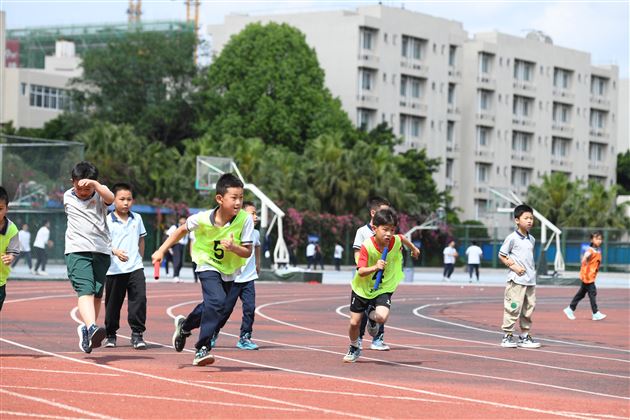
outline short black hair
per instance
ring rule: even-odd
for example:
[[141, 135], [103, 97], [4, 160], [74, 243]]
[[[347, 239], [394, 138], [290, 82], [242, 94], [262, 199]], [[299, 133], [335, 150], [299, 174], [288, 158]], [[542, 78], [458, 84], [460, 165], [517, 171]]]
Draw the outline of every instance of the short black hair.
[[590, 246], [593, 246], [593, 239], [597, 236], [604, 238], [603, 237], [603, 233], [600, 231], [593, 231], [590, 235]]
[[85, 161], [81, 161], [74, 166], [71, 173], [71, 178], [74, 182], [82, 179], [86, 179], [97, 180], [98, 178], [98, 169], [91, 162]]
[[118, 191], [127, 191], [131, 192], [133, 198], [134, 192], [132, 187], [130, 184], [122, 182], [121, 182], [114, 184], [111, 190], [115, 197]]
[[218, 180], [216, 184], [216, 195], [226, 195], [228, 188], [244, 188], [243, 182], [236, 176], [231, 173], [224, 173]]
[[514, 217], [515, 219], [519, 219], [522, 215], [524, 213], [528, 212], [533, 214], [533, 209], [529, 206], [525, 204], [521, 204], [517, 206], [516, 206], [514, 210]]
[[398, 226], [398, 216], [395, 210], [391, 208], [384, 208], [386, 209], [381, 209], [376, 212], [373, 219], [372, 224], [376, 227], [384, 225]]
[[367, 206], [370, 211], [372, 210], [376, 211], [382, 206], [391, 206], [390, 202], [385, 198], [383, 197], [377, 196], [373, 196], [368, 200], [367, 205]]
[[478, 244], [478, 242], [474, 240], [472, 241], [472, 245], [477, 246]]
[[0, 187], [0, 201], [3, 201], [7, 206], [9, 203], [9, 199], [8, 194], [5, 188], [1, 186]]
[[247, 207], [254, 207], [254, 208], [256, 207], [255, 202], [247, 200], [249, 201], [245, 201], [242, 203], [242, 207], [243, 209]]

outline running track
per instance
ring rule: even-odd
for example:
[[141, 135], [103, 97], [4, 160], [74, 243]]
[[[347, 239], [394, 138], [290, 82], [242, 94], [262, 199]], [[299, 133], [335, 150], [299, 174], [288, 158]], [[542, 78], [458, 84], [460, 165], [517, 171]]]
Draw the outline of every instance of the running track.
[[192, 367], [194, 334], [185, 351], [179, 354], [170, 347], [174, 315], [187, 313], [201, 297], [198, 284], [148, 283], [148, 350], [139, 352], [130, 347], [124, 311], [117, 349], [98, 348], [88, 355], [79, 351], [76, 330], [76, 298], [67, 282], [8, 282], [8, 296], [0, 317], [0, 418], [254, 418], [529, 418], [628, 419], [630, 410], [629, 291], [625, 289], [601, 289], [597, 300], [608, 318], [600, 322], [590, 321], [588, 299], [579, 304], [576, 321], [568, 321], [561, 312], [576, 288], [539, 287], [533, 332], [544, 345], [539, 350], [504, 349], [499, 346], [503, 287], [401, 285], [393, 299], [392, 315], [386, 328], [386, 340], [393, 348], [388, 353], [365, 350], [356, 364], [343, 364], [342, 358], [347, 348], [349, 286], [258, 283], [254, 339], [262, 348], [258, 351], [243, 351], [235, 348], [241, 317], [238, 307], [218, 341], [213, 366]]

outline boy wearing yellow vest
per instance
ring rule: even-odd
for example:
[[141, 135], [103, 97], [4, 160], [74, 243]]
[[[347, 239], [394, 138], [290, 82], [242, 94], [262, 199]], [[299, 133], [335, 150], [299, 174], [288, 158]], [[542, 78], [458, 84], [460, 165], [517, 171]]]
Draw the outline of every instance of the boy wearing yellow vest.
[[590, 246], [583, 256], [581, 261], [580, 278], [582, 282], [579, 290], [572, 300], [569, 306], [563, 310], [565, 314], [571, 321], [576, 319], [574, 313], [579, 302], [588, 294], [592, 311], [592, 320], [597, 321], [602, 320], [607, 316], [599, 311], [596, 300], [597, 292], [595, 284], [595, 280], [601, 263], [602, 258], [601, 249], [600, 249], [603, 239], [602, 233], [597, 231], [591, 234]]
[[190, 232], [195, 231], [195, 241], [192, 247], [192, 258], [195, 263], [202, 288], [203, 300], [187, 317], [179, 316], [175, 318], [175, 332], [173, 336], [173, 347], [180, 353], [185, 347], [186, 338], [191, 335], [191, 330], [200, 327], [199, 338], [195, 346], [197, 350], [192, 364], [197, 367], [214, 363], [214, 357], [210, 354], [212, 337], [222, 318], [226, 297], [235, 278], [252, 253], [254, 223], [252, 217], [242, 209], [244, 184], [235, 175], [228, 173], [221, 176], [216, 184], [216, 201], [219, 205], [211, 210], [205, 211], [189, 217], [160, 247], [152, 256], [153, 263], [162, 262], [165, 252]]
[[11, 270], [11, 264], [20, 253], [19, 239], [17, 226], [6, 217], [8, 210], [8, 205], [9, 201], [8, 194], [4, 187], [0, 187], [0, 275], [0, 309], [1, 311], [6, 295], [6, 282]]
[[[402, 244], [411, 249], [413, 258], [417, 258], [421, 252], [403, 235], [395, 234], [398, 218], [396, 212], [390, 208], [385, 208], [377, 211], [374, 215], [372, 224], [375, 235], [365, 240], [361, 246], [357, 263], [357, 271], [352, 282], [349, 335], [350, 343], [348, 353], [344, 356], [343, 361], [349, 363], [356, 362], [361, 352], [359, 345], [359, 331], [362, 317], [364, 312], [368, 312], [368, 333], [373, 337], [377, 336], [381, 324], [385, 324], [389, 315], [391, 304], [391, 297], [404, 276], [402, 269], [403, 256], [402, 251]], [[374, 291], [375, 281], [380, 270], [384, 270], [379, 287]], [[385, 260], [381, 259], [385, 246], [389, 250]]]

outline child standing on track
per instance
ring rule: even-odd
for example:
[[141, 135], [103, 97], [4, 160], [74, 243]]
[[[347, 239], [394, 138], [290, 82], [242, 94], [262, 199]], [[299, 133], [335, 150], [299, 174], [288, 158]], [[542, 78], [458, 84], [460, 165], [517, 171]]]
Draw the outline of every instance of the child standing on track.
[[179, 316], [175, 318], [175, 332], [173, 336], [173, 345], [176, 351], [181, 352], [185, 346], [186, 338], [191, 335], [191, 330], [200, 327], [200, 336], [195, 346], [197, 350], [193, 362], [193, 366], [203, 366], [215, 362], [211, 352], [211, 339], [221, 321], [227, 294], [239, 269], [243, 266], [252, 253], [252, 248], [254, 225], [252, 217], [242, 209], [244, 185], [234, 174], [226, 173], [220, 177], [216, 184], [216, 194], [215, 199], [218, 204], [216, 208], [190, 216], [160, 247], [152, 256], [153, 263], [161, 262], [166, 251], [191, 231], [195, 231], [195, 242], [193, 246], [192, 259], [196, 262], [204, 300], [187, 317]]
[[598, 231], [592, 233], [590, 239], [590, 246], [583, 256], [581, 261], [580, 278], [582, 282], [580, 288], [572, 300], [569, 306], [563, 311], [570, 320], [576, 320], [574, 313], [578, 304], [585, 296], [588, 292], [592, 313], [592, 320], [597, 321], [602, 320], [607, 316], [599, 311], [596, 300], [597, 292], [595, 281], [602, 258], [601, 249], [600, 249], [603, 239], [602, 233]]
[[[385, 324], [389, 316], [392, 296], [403, 277], [402, 264], [403, 259], [402, 250], [403, 244], [410, 248], [414, 258], [418, 258], [420, 251], [403, 235], [395, 234], [398, 223], [398, 217], [395, 211], [390, 208], [379, 210], [374, 214], [372, 225], [374, 229], [374, 235], [366, 240], [361, 247], [357, 264], [357, 272], [352, 282], [349, 335], [350, 345], [347, 353], [342, 360], [349, 363], [355, 362], [360, 355], [361, 351], [359, 347], [359, 330], [362, 316], [366, 312], [369, 319], [367, 328], [369, 333], [374, 337], [378, 336], [380, 324]], [[384, 269], [380, 285], [375, 291], [374, 289], [377, 273]], [[381, 259], [383, 250], [386, 246], [389, 251], [385, 261]]]
[[[236, 345], [239, 348], [245, 350], [257, 350], [259, 346], [251, 340], [255, 313], [255, 286], [254, 281], [258, 278], [260, 271], [260, 235], [258, 231], [254, 229], [253, 236], [253, 242], [254, 250], [248, 259], [242, 271], [236, 278], [227, 295], [225, 304], [224, 317], [213, 337], [211, 343], [213, 348], [220, 330], [224, 327], [233, 311], [237, 301], [240, 297], [242, 304], [242, 319], [240, 331], [240, 337]], [[254, 225], [258, 222], [256, 205], [250, 201], [243, 202], [243, 210], [252, 215]]]
[[455, 241], [451, 240], [448, 244], [448, 246], [444, 248], [443, 253], [444, 270], [443, 273], [443, 281], [449, 282], [450, 278], [453, 273], [456, 261], [459, 255], [455, 247]]
[[[505, 292], [503, 326], [504, 336], [500, 346], [510, 348], [520, 347], [527, 348], [538, 348], [542, 345], [533, 339], [530, 333], [532, 322], [532, 315], [534, 311], [536, 302], [535, 296], [536, 276], [533, 253], [535, 243], [535, 239], [529, 232], [534, 223], [533, 209], [525, 204], [520, 204], [514, 210], [514, 214], [516, 226], [516, 230], [507, 236], [499, 251], [499, 258], [509, 269]], [[513, 335], [517, 319], [520, 323], [521, 333], [517, 341]]]
[[106, 274], [110, 264], [111, 240], [106, 220], [108, 207], [114, 200], [114, 195], [108, 187], [97, 182], [98, 170], [92, 163], [84, 161], [75, 165], [71, 173], [73, 187], [65, 192], [63, 200], [65, 213], [67, 214], [67, 227], [65, 235], [65, 259], [69, 278], [78, 296], [78, 308], [83, 324], [77, 328], [80, 349], [87, 354], [94, 348], [100, 347], [106, 336], [106, 329], [96, 325], [100, 309]]
[[5, 188], [0, 186], [0, 309], [1, 311], [6, 295], [6, 283], [11, 270], [11, 264], [20, 253], [20, 247], [18, 235], [18, 230], [16, 225], [6, 217], [8, 210], [9, 199], [8, 194]]
[[[390, 207], [390, 203], [386, 198], [375, 196], [368, 200], [368, 207], [370, 214], [370, 221], [366, 224], [357, 229], [353, 244], [355, 265], [358, 262], [359, 256], [362, 245], [366, 239], [370, 238], [374, 235], [373, 218], [376, 212]], [[370, 348], [373, 350], [382, 351], [387, 351], [391, 348], [384, 342], [384, 325], [381, 324], [379, 332], [377, 336], [373, 338]], [[362, 350], [362, 340], [365, 332], [368, 319], [366, 313], [361, 320], [358, 344], [359, 349]]]
[[105, 302], [106, 311], [105, 324], [107, 335], [106, 347], [116, 347], [116, 333], [119, 328], [120, 314], [123, 303], [127, 294], [128, 322], [132, 331], [131, 338], [131, 345], [136, 349], [141, 350], [146, 349], [146, 344], [143, 339], [145, 329], [147, 307], [146, 288], [146, 282], [142, 257], [144, 253], [146, 231], [140, 214], [131, 211], [131, 207], [134, 201], [132, 187], [125, 183], [117, 183], [111, 188], [115, 197], [114, 203], [115, 207], [114, 211], [107, 216], [107, 223], [112, 239], [112, 251], [111, 262], [107, 275], [105, 287], [106, 291]]

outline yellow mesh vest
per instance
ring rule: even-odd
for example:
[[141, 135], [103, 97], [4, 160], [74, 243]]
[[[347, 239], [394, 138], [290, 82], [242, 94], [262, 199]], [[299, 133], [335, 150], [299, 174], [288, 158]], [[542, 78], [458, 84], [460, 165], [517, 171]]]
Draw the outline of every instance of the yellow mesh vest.
[[[363, 277], [359, 276], [358, 269], [352, 282], [352, 288], [355, 293], [360, 296], [367, 299], [372, 299], [384, 293], [393, 293], [402, 279], [403, 278], [402, 265], [403, 258], [401, 249], [402, 243], [399, 235], [395, 235], [394, 245], [389, 251], [386, 259], [387, 265], [385, 270], [378, 290], [373, 290], [374, 285], [377, 273]], [[377, 250], [372, 241], [372, 238], [368, 238], [362, 245], [366, 247], [368, 254], [368, 261], [367, 266], [373, 266], [381, 257], [381, 252]]]
[[[7, 219], [8, 226], [5, 234], [0, 236], [0, 254], [4, 254], [8, 247], [10, 241], [14, 236], [18, 234], [18, 229], [14, 223]], [[0, 286], [5, 285], [8, 277], [10, 273], [11, 269], [10, 265], [6, 265], [0, 261]]]
[[229, 239], [232, 233], [234, 237], [234, 243], [240, 245], [242, 230], [249, 214], [241, 209], [237, 215], [228, 226], [224, 226], [220, 227], [212, 225], [210, 221], [210, 211], [205, 211], [199, 215], [199, 225], [195, 232], [195, 241], [192, 247], [192, 259], [198, 266], [205, 265], [209, 265], [214, 267], [222, 273], [229, 275], [234, 273], [237, 269], [243, 266], [247, 260], [231, 252], [225, 250], [220, 244], [221, 239]]

